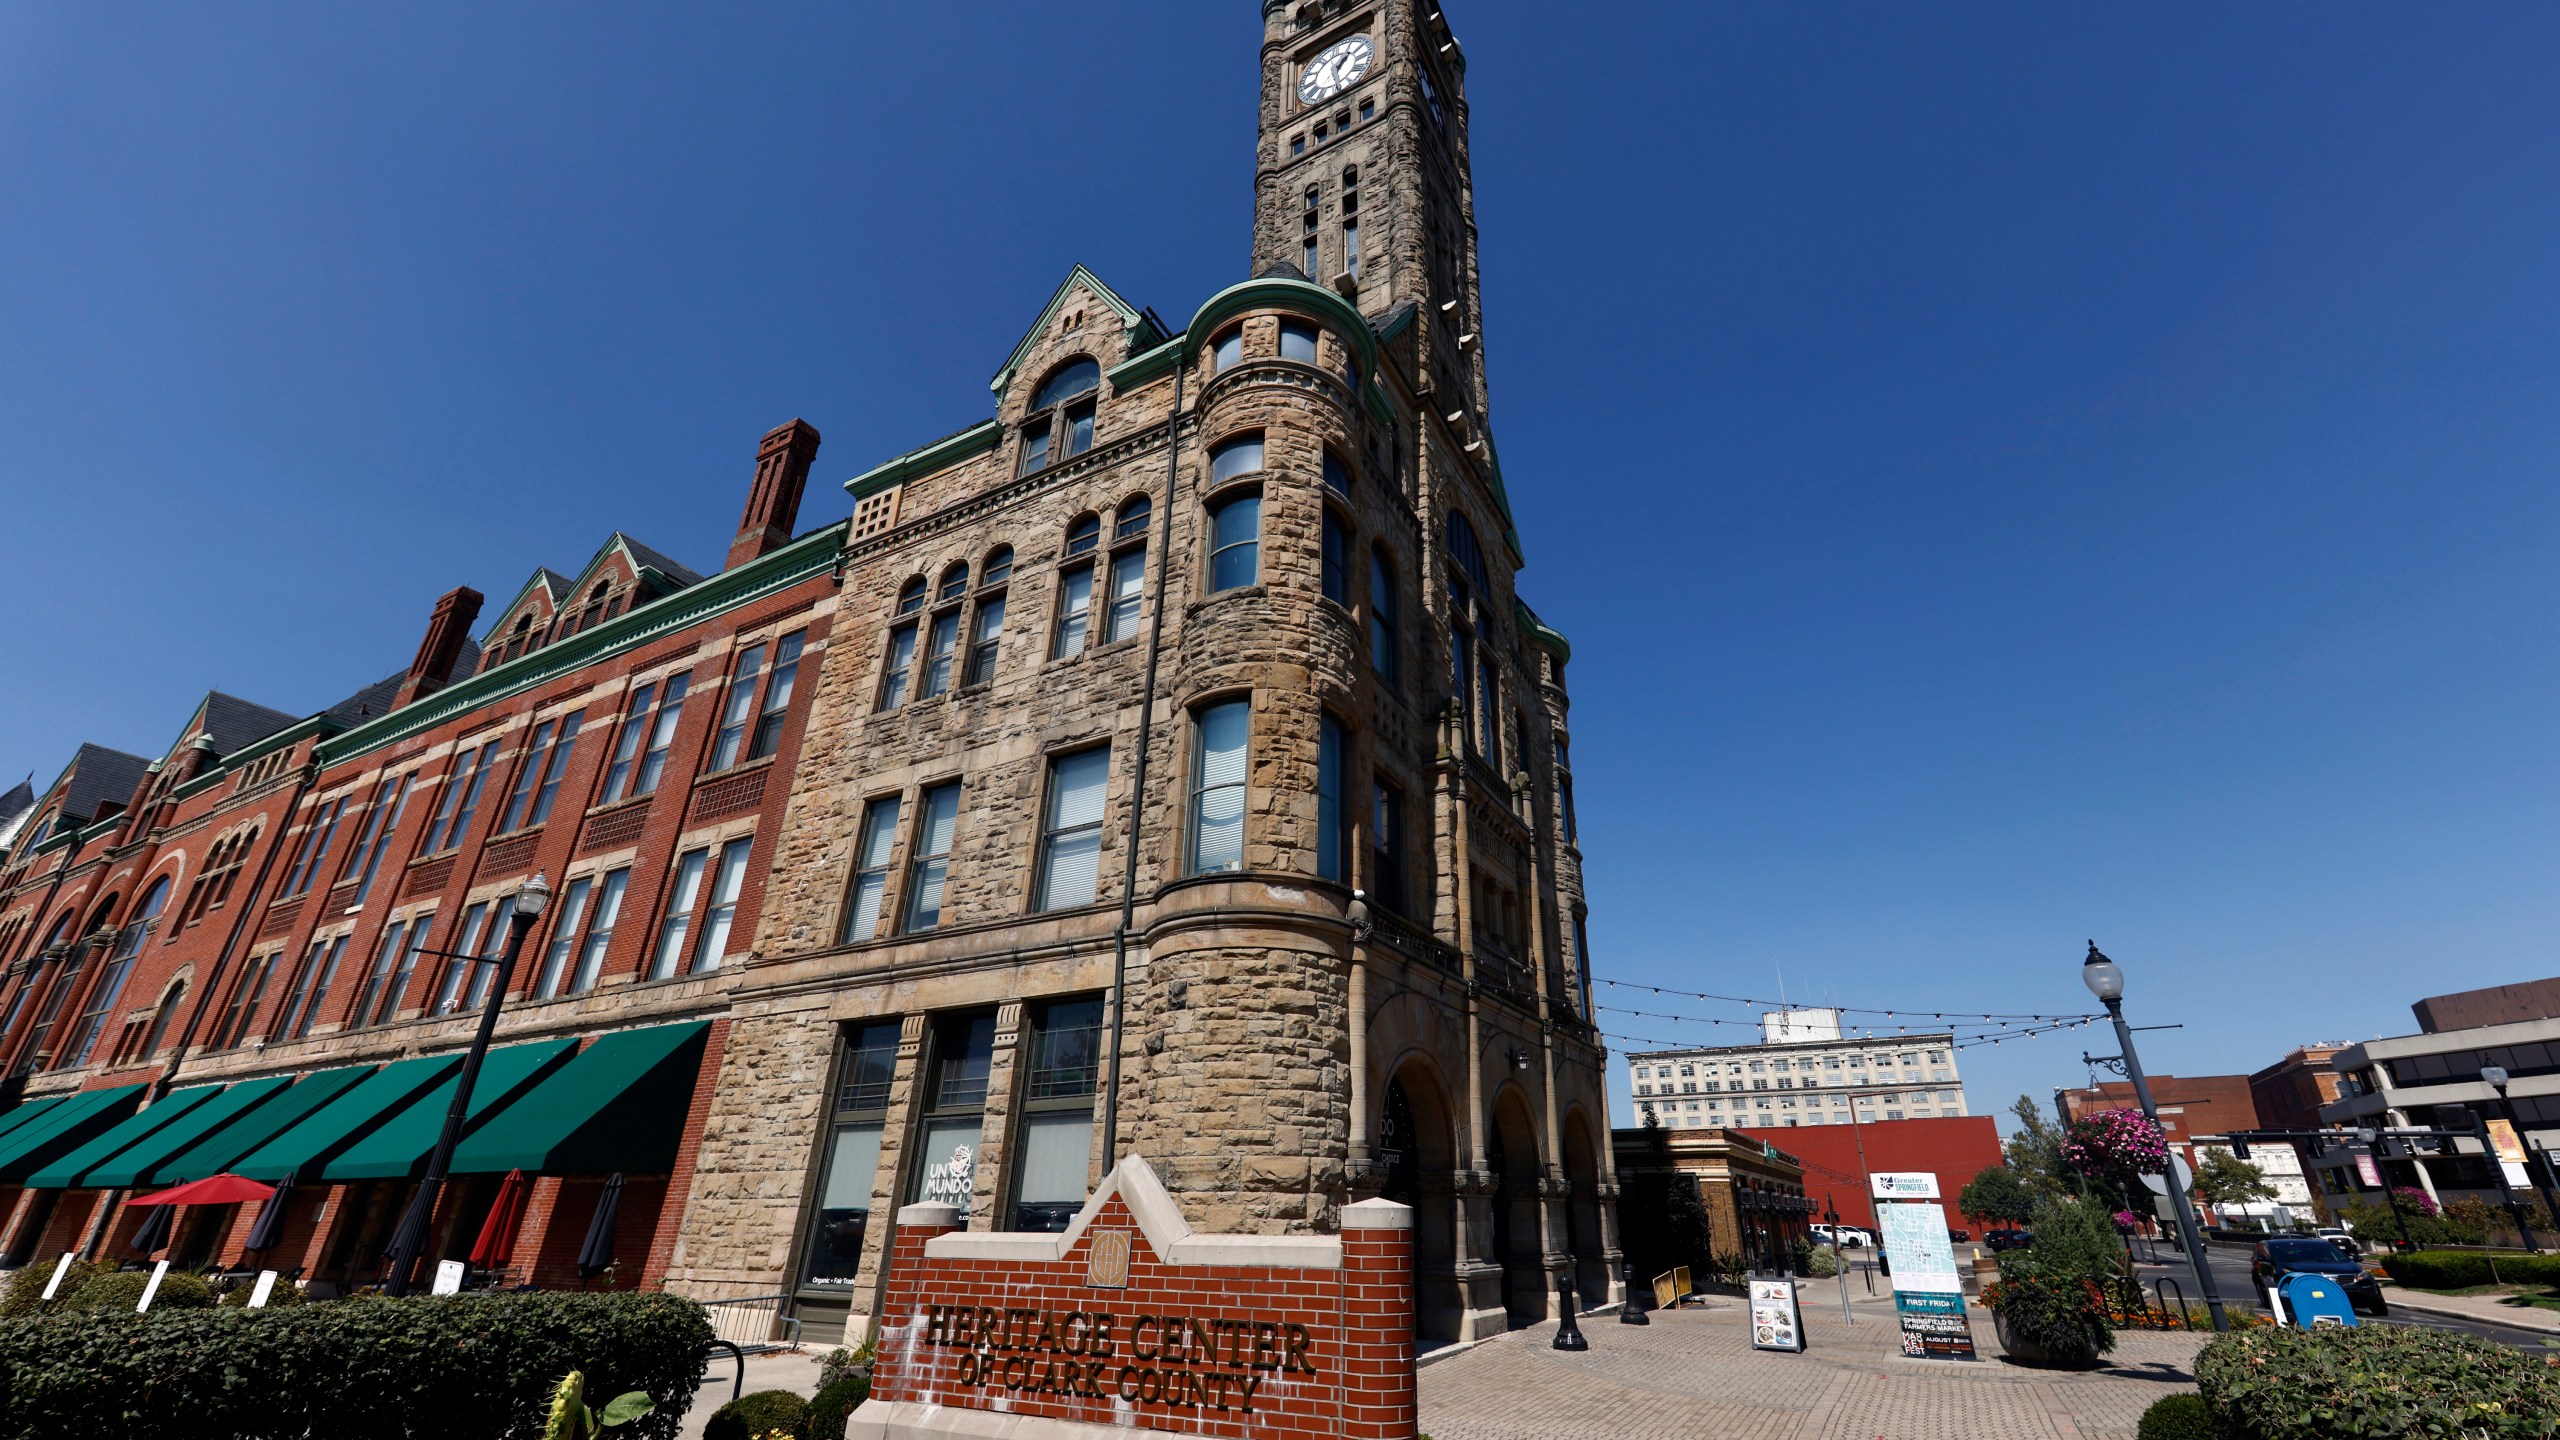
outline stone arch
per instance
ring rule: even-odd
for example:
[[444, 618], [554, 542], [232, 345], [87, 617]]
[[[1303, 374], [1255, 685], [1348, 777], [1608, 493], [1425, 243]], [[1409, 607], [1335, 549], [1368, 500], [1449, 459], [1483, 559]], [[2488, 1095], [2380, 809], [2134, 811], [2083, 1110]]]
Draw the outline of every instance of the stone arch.
[[1465, 1307], [1457, 1266], [1459, 1136], [1454, 1105], [1437, 1066], [1424, 1053], [1409, 1052], [1400, 1057], [1380, 1089], [1372, 1155], [1380, 1171], [1380, 1196], [1414, 1208], [1414, 1278], [1416, 1290], [1416, 1340], [1424, 1344], [1460, 1340]]
[[1494, 1095], [1487, 1120], [1485, 1155], [1492, 1186], [1488, 1208], [1490, 1229], [1484, 1254], [1502, 1269], [1501, 1301], [1514, 1327], [1545, 1319], [1548, 1313], [1541, 1191], [1543, 1149], [1529, 1097], [1518, 1084], [1505, 1082]]
[[1562, 1120], [1562, 1161], [1569, 1192], [1566, 1209], [1566, 1245], [1573, 1259], [1575, 1285], [1582, 1305], [1602, 1303], [1609, 1292], [1609, 1277], [1605, 1254], [1600, 1195], [1602, 1172], [1592, 1126], [1583, 1107], [1575, 1103]]

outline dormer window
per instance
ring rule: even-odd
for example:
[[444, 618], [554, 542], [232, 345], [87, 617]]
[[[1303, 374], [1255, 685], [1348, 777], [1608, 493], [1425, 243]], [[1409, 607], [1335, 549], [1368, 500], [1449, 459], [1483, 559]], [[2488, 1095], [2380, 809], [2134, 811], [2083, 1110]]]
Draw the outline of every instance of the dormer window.
[[1081, 357], [1062, 366], [1037, 390], [1024, 423], [1020, 472], [1030, 474], [1061, 460], [1084, 453], [1093, 445], [1096, 409], [1094, 396], [1100, 385], [1100, 366], [1091, 358]]

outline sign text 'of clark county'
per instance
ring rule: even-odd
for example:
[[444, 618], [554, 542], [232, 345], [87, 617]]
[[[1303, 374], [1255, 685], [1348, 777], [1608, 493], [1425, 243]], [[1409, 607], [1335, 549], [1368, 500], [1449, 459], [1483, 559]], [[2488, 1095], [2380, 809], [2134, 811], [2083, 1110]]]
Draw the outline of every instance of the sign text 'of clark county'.
[[925, 1343], [964, 1350], [956, 1378], [960, 1384], [1042, 1394], [1252, 1412], [1254, 1396], [1274, 1373], [1318, 1374], [1308, 1355], [1310, 1336], [1306, 1326], [1285, 1322], [1139, 1314], [1125, 1323], [1113, 1313], [937, 1304], [926, 1307]]

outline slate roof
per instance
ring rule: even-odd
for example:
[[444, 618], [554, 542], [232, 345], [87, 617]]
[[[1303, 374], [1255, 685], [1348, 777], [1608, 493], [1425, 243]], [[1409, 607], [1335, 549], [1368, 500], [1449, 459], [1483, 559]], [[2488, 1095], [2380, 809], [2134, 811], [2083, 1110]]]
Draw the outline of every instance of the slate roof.
[[4, 794], [0, 794], [0, 850], [4, 850], [12, 844], [34, 809], [36, 798], [32, 789], [31, 776]]
[[208, 693], [202, 709], [202, 730], [213, 738], [216, 758], [229, 755], [296, 722], [298, 717], [216, 691]]
[[[408, 675], [405, 669], [364, 687], [321, 713], [343, 726], [350, 726], [391, 713], [397, 693]], [[481, 653], [477, 644], [466, 641], [452, 671], [444, 680], [448, 685], [476, 674]]]
[[151, 763], [146, 758], [83, 742], [69, 768], [69, 780], [61, 810], [67, 816], [84, 823], [95, 818], [102, 805], [128, 803]]
[[699, 583], [706, 577], [635, 539], [626, 533], [617, 531], [615, 535], [640, 565], [657, 570], [687, 586]]

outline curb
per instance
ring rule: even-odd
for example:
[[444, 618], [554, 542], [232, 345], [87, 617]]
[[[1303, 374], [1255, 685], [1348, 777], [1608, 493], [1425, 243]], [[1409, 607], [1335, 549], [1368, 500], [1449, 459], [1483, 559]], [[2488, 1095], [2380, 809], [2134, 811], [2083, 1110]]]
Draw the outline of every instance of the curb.
[[2452, 1298], [2411, 1291], [2394, 1284], [2384, 1290], [2385, 1297], [2395, 1309], [2404, 1309], [2433, 1316], [2501, 1326], [2510, 1329], [2560, 1335], [2560, 1312], [2530, 1309], [2505, 1310], [2493, 1315], [2446, 1302]]

